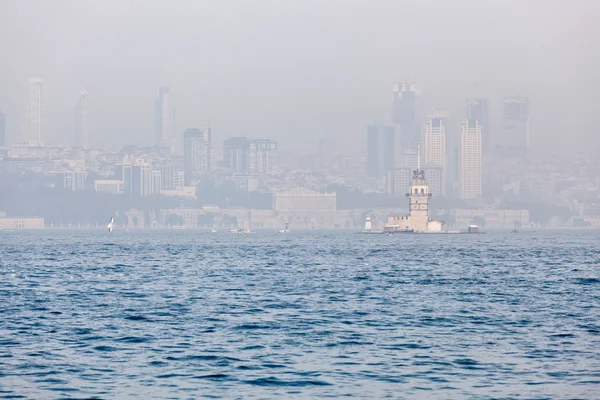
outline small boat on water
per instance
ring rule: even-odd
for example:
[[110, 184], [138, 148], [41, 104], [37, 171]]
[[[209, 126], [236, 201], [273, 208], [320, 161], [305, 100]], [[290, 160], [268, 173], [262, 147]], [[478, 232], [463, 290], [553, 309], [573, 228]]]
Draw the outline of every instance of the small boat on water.
[[217, 230], [213, 228], [209, 230], [209, 233], [217, 233]]
[[478, 225], [477, 225], [472, 224], [468, 226], [466, 231], [465, 231], [461, 233], [470, 234], [482, 234], [486, 232], [481, 232]]
[[114, 215], [110, 220], [107, 226], [109, 232], [112, 232], [114, 228], [115, 224], [114, 223]]
[[404, 228], [399, 225], [391, 225], [386, 224], [384, 227], [383, 232], [387, 234], [409, 233], [414, 233], [414, 229], [412, 229]]
[[280, 230], [279, 229], [279, 233], [288, 233], [289, 231], [289, 226], [287, 221], [286, 220], [284, 228]]
[[251, 231], [249, 229], [245, 228], [244, 229], [240, 228], [231, 228], [233, 229], [229, 229], [229, 233], [251, 233]]

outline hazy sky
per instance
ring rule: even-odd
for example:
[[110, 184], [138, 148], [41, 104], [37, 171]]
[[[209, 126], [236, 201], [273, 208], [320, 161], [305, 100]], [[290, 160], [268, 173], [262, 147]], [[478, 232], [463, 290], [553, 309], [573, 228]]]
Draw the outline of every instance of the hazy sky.
[[599, 143], [595, 120], [600, 84], [600, 28], [593, 26], [600, 16], [600, 2], [591, 0], [241, 0], [0, 0], [0, 108], [6, 113], [8, 134], [13, 138], [21, 135], [28, 77], [40, 74], [46, 79], [49, 140], [72, 140], [72, 111], [82, 86], [89, 91], [94, 110], [94, 144], [115, 146], [127, 143], [153, 143], [153, 101], [160, 85], [171, 86], [178, 134], [185, 128], [206, 126], [210, 115], [217, 140], [236, 135], [273, 138], [286, 147], [316, 148], [319, 137], [335, 137], [354, 150], [365, 144], [365, 125], [376, 119], [389, 121], [392, 82], [410, 77], [420, 87], [425, 105], [450, 110], [458, 119], [463, 117], [465, 97], [477, 93], [491, 98], [495, 118], [501, 110], [501, 95], [521, 94], [530, 96], [532, 144], [589, 139]]

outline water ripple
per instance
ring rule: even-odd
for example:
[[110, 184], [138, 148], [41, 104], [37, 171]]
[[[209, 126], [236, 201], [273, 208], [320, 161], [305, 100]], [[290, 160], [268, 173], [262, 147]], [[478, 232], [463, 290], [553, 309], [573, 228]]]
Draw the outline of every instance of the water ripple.
[[0, 256], [0, 399], [25, 398], [105, 399], [114, 398], [377, 398], [495, 399], [504, 398], [596, 398], [600, 388], [600, 250], [596, 247], [600, 236], [596, 231], [497, 233], [485, 235], [406, 235], [399, 237], [332, 232], [256, 233], [252, 235], [207, 234], [191, 231], [71, 232], [65, 231], [17, 232], [3, 232]]

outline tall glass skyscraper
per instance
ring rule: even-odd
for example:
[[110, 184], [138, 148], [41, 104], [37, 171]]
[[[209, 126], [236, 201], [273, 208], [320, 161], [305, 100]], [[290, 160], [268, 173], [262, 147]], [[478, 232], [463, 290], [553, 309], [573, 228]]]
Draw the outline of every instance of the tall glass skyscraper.
[[416, 87], [413, 83], [407, 82], [394, 84], [393, 88], [392, 111], [392, 118], [393, 124], [397, 126], [398, 132], [399, 140], [403, 149], [408, 150], [416, 149], [417, 145], [420, 140], [420, 128], [417, 122], [416, 111], [416, 106], [417, 96]]
[[77, 146], [85, 147], [89, 147], [90, 126], [89, 105], [88, 92], [82, 89], [74, 111], [75, 142]]
[[467, 120], [474, 120], [478, 121], [481, 126], [482, 136], [482, 146], [483, 150], [488, 150], [490, 147], [490, 135], [489, 114], [488, 99], [477, 98], [475, 99], [467, 99]]
[[155, 144], [158, 146], [169, 148], [171, 152], [175, 152], [175, 141], [173, 129], [173, 118], [171, 106], [171, 96], [169, 87], [159, 87], [159, 94], [155, 102]]
[[46, 116], [44, 90], [44, 81], [42, 77], [29, 78], [28, 97], [26, 108], [26, 118], [23, 138], [24, 142], [34, 142], [39, 143], [45, 140], [45, 120]]

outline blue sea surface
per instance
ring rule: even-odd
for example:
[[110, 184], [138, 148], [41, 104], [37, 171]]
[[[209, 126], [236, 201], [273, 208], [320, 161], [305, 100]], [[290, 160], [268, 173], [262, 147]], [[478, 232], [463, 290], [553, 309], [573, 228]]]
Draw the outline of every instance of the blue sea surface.
[[484, 235], [363, 235], [346, 232], [260, 232], [248, 234], [208, 233], [201, 231], [76, 231], [47, 230], [36, 232], [0, 232], [0, 398], [65, 399], [309, 398], [524, 399], [599, 399], [600, 391], [600, 231], [490, 232]]

